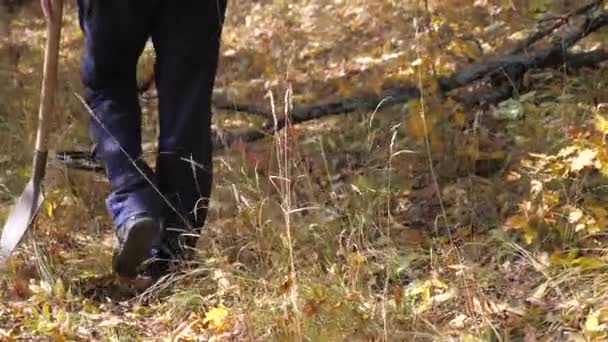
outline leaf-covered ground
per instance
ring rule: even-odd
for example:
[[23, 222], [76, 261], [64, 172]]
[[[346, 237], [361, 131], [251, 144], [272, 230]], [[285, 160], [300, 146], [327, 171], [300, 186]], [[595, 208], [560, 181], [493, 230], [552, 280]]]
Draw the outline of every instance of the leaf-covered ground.
[[[292, 127], [273, 138], [219, 152], [215, 158], [216, 179], [209, 219], [196, 261], [184, 271], [141, 293], [113, 278], [110, 268], [112, 230], [103, 202], [107, 189], [105, 177], [52, 165], [46, 182], [47, 201], [34, 229], [0, 278], [0, 339], [238, 341], [242, 340], [389, 341], [579, 341], [608, 339], [608, 287], [606, 242], [608, 153], [604, 136], [608, 131], [608, 68], [583, 69], [567, 73], [560, 69], [536, 70], [525, 77], [527, 92], [486, 111], [467, 112], [449, 100], [435, 98], [432, 80], [472, 61], [503, 51], [526, 35], [539, 16], [568, 12], [577, 1], [441, 1], [437, 2], [393, 1], [264, 0], [230, 2], [217, 85], [233, 100], [281, 107], [286, 100], [307, 103], [372, 91], [407, 80], [428, 89], [422, 98], [405, 105], [381, 107], [378, 111], [339, 115]], [[27, 179], [35, 128], [45, 27], [34, 5], [12, 14], [9, 37], [0, 38], [0, 217], [4, 217]], [[67, 9], [62, 46], [57, 118], [53, 122], [53, 150], [87, 147], [87, 113], [73, 94], [80, 90], [78, 67], [81, 39], [73, 6]], [[257, 121], [241, 113], [217, 112], [213, 123], [226, 128], [255, 126]], [[147, 146], [155, 135], [154, 101], [145, 102]], [[581, 49], [606, 42], [606, 31], [584, 39]], [[150, 71], [151, 55], [148, 51], [141, 62], [141, 77]]]

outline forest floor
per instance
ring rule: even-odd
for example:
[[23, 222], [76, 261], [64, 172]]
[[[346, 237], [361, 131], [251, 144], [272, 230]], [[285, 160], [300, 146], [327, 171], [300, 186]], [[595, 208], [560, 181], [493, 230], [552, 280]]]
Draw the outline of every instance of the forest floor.
[[[526, 75], [526, 92], [490, 110], [468, 113], [451, 102], [434, 98], [430, 80], [484, 56], [500, 53], [526, 34], [536, 20], [534, 12], [566, 12], [560, 1], [488, 1], [447, 0], [429, 12], [408, 1], [231, 1], [228, 12], [217, 84], [231, 100], [283, 107], [283, 102], [309, 103], [380, 89], [407, 80], [431, 89], [416, 101], [365, 112], [331, 116], [291, 127], [274, 137], [220, 151], [214, 157], [215, 182], [207, 227], [203, 232], [196, 261], [181, 272], [138, 294], [111, 276], [112, 228], [103, 204], [108, 184], [102, 175], [51, 165], [46, 182], [47, 200], [34, 228], [0, 277], [0, 340], [286, 341], [579, 341], [608, 339], [608, 265], [606, 230], [608, 223], [608, 150], [604, 139], [608, 129], [608, 69], [536, 70]], [[35, 131], [45, 28], [37, 9], [26, 7], [12, 17], [10, 35], [0, 41], [0, 223], [27, 180]], [[80, 91], [79, 63], [82, 41], [74, 6], [66, 9], [60, 65], [60, 88], [52, 136], [53, 150], [86, 148], [88, 114], [74, 94]], [[213, 124], [226, 129], [257, 127], [260, 118], [232, 112], [216, 112]], [[154, 101], [143, 102], [146, 147], [156, 135]], [[584, 41], [580, 48], [597, 46], [607, 39], [604, 31]], [[147, 50], [140, 66], [142, 76], [151, 70], [152, 54]]]

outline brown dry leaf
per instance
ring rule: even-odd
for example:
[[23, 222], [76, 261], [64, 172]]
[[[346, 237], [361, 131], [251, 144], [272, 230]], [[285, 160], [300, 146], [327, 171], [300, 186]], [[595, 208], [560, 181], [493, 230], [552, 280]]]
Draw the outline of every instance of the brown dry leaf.
[[279, 295], [283, 295], [285, 294], [290, 290], [293, 285], [293, 279], [290, 273], [289, 275], [285, 276], [285, 278], [282, 284], [278, 290]]
[[125, 322], [123, 320], [116, 316], [112, 316], [104, 320], [98, 324], [98, 327], [106, 327], [113, 328]]
[[465, 324], [468, 319], [469, 319], [466, 315], [462, 314], [460, 314], [457, 316], [449, 322], [449, 326], [454, 329], [461, 329], [465, 327]]
[[393, 299], [398, 307], [401, 306], [401, 305], [403, 301], [403, 288], [401, 287], [395, 287], [392, 292]]
[[15, 339], [15, 328], [10, 328], [12, 329], [7, 330], [0, 328], [0, 338], [1, 336], [3, 341], [4, 340], [11, 341]]
[[460, 106], [457, 110], [453, 112], [453, 116], [454, 124], [459, 128], [463, 128], [466, 126], [467, 122], [467, 117], [465, 111]]
[[312, 317], [317, 315], [321, 309], [323, 305], [323, 304], [327, 303], [325, 299], [321, 299], [317, 300], [315, 299], [313, 300], [309, 300], [305, 305], [303, 309], [303, 311], [308, 318]]
[[423, 246], [427, 244], [429, 239], [427, 233], [420, 229], [416, 229], [402, 225], [398, 224], [394, 224], [391, 233], [392, 234], [391, 238], [394, 243], [399, 246], [406, 247], [416, 247]]
[[525, 329], [525, 333], [524, 342], [535, 342], [537, 341], [536, 334], [536, 329], [530, 325], [527, 325]]
[[585, 167], [594, 165], [594, 161], [597, 155], [597, 151], [591, 150], [592, 149], [587, 149], [580, 152], [577, 157], [574, 158], [571, 163], [571, 171], [579, 171], [585, 168]]
[[543, 283], [537, 288], [531, 296], [526, 299], [527, 302], [533, 305], [539, 306], [545, 304], [545, 300], [544, 299], [547, 293], [548, 285], [550, 284], [546, 283]]
[[199, 326], [202, 322], [201, 318], [196, 314], [192, 313], [187, 320], [181, 323], [172, 333], [175, 340], [180, 341], [186, 341], [195, 340], [195, 336], [199, 335]]

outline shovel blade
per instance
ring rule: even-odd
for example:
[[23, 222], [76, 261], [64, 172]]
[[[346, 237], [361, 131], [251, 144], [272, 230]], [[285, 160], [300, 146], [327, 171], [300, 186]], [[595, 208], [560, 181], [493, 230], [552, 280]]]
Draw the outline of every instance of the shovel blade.
[[3, 265], [19, 243], [27, 230], [33, 221], [39, 209], [44, 201], [44, 196], [42, 191], [40, 182], [36, 182], [33, 177], [27, 184], [23, 192], [17, 201], [4, 225], [0, 242], [0, 264]]

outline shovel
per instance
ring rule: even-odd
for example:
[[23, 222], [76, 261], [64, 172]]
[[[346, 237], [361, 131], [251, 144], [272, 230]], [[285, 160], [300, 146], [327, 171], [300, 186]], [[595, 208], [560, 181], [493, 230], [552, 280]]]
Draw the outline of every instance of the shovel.
[[33, 160], [32, 175], [23, 192], [20, 196], [5, 222], [0, 240], [0, 267], [4, 267], [7, 260], [18, 245], [27, 230], [34, 220], [38, 211], [44, 200], [42, 181], [46, 172], [48, 149], [48, 125], [47, 120], [48, 114], [53, 113], [55, 92], [57, 86], [58, 60], [63, 11], [63, 0], [54, 0], [51, 14], [47, 21], [47, 38], [45, 50], [42, 86], [39, 111], [37, 136]]

